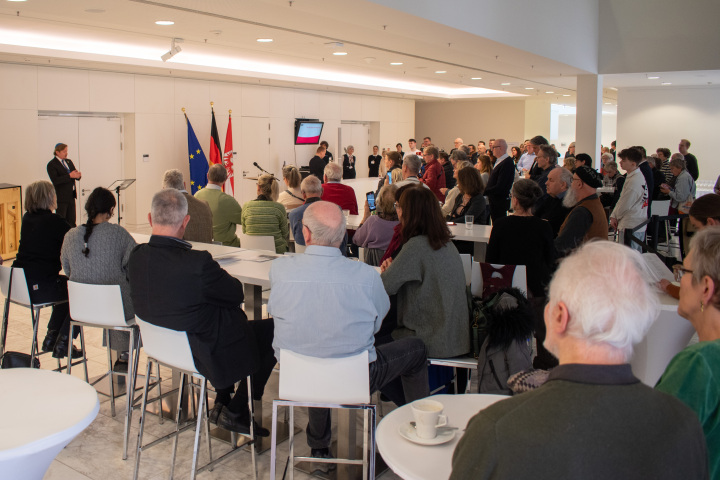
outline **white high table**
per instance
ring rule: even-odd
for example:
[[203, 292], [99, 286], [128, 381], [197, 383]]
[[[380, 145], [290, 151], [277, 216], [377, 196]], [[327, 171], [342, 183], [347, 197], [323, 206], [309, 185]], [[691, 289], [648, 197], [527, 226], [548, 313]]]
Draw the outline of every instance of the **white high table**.
[[58, 372], [26, 368], [0, 370], [0, 464], [0, 478], [19, 480], [33, 480], [42, 479], [53, 460], [62, 449], [94, 420], [99, 410], [98, 394], [92, 386], [78, 378]]
[[[240, 248], [214, 244], [197, 242], [189, 242], [195, 250], [203, 250], [209, 252], [218, 263], [230, 274], [242, 282], [244, 286], [245, 298], [245, 311], [249, 319], [262, 319], [262, 289], [270, 289], [269, 272], [272, 261], [268, 258], [259, 258], [260, 255], [276, 258], [278, 255]], [[137, 243], [145, 243], [149, 241], [150, 235], [133, 233], [133, 237]]]
[[380, 423], [377, 430], [377, 447], [388, 466], [399, 476], [406, 480], [443, 480], [449, 478], [452, 467], [451, 463], [453, 453], [468, 422], [476, 413], [494, 403], [510, 397], [501, 395], [479, 394], [465, 394], [461, 395], [437, 395], [429, 397], [444, 404], [444, 412], [448, 417], [448, 425], [460, 428], [452, 440], [442, 445], [430, 446], [418, 445], [407, 440], [398, 433], [399, 428], [413, 420], [410, 404], [397, 408], [385, 416]]

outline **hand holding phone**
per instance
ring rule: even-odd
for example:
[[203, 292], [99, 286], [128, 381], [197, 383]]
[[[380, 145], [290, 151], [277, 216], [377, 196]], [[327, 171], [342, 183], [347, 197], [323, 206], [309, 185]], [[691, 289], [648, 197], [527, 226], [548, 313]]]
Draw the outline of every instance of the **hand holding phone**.
[[367, 192], [366, 195], [367, 203], [371, 212], [374, 212], [376, 209], [375, 196], [374, 192], [370, 191], [372, 192]]

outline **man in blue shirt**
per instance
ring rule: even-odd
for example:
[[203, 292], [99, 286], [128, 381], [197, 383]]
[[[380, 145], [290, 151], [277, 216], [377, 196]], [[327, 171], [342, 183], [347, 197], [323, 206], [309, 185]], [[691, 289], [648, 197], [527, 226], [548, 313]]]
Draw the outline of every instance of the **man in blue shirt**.
[[[400, 405], [429, 395], [425, 345], [419, 338], [409, 337], [376, 346], [374, 334], [378, 332], [391, 305], [378, 272], [371, 266], [344, 258], [338, 249], [345, 235], [346, 221], [339, 207], [331, 202], [317, 201], [306, 208], [302, 220], [302, 232], [307, 248], [304, 255], [277, 258], [273, 263], [270, 271], [271, 293], [267, 310], [274, 319], [275, 327], [273, 346], [277, 359], [282, 348], [304, 355], [323, 358], [344, 358], [368, 351], [371, 392], [377, 391], [398, 378], [402, 381], [404, 395], [386, 392], [396, 404]], [[331, 437], [330, 410], [310, 408], [307, 438], [313, 457], [330, 458], [329, 448]]]

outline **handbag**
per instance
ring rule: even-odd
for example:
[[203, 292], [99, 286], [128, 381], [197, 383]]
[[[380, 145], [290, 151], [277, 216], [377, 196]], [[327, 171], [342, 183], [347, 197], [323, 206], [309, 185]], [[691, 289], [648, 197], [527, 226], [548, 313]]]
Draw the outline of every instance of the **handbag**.
[[[15, 368], [31, 368], [31, 355], [19, 352], [18, 352], [6, 351], [0, 359], [0, 369]], [[10, 276], [10, 282], [9, 282], [5, 308], [5, 315], [3, 319], [3, 325], [7, 330], [7, 323], [9, 312], [9, 306], [11, 295], [13, 272], [13, 267], [11, 267]], [[35, 358], [34, 362], [32, 362], [32, 367], [40, 369], [40, 364], [39, 359]]]
[[501, 294], [497, 293], [485, 299], [475, 298], [472, 299], [470, 334], [471, 346], [471, 353], [476, 360], [479, 357], [481, 349], [487, 335], [487, 326], [491, 323], [492, 311], [495, 306], [500, 300]]

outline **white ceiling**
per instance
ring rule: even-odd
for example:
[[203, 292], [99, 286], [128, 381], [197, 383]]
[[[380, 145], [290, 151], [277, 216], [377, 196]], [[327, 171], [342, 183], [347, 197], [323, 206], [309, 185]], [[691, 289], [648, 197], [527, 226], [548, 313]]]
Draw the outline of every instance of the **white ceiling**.
[[[575, 103], [576, 75], [588, 72], [462, 31], [363, 0], [28, 0], [24, 2], [0, 1], [0, 61], [142, 73], [284, 85], [339, 91], [372, 91], [413, 98], [481, 98], [525, 95]], [[604, 76], [604, 86], [617, 88], [653, 86], [668, 80], [675, 85], [703, 85], [720, 82], [720, 71], [663, 73], [660, 80], [650, 81], [642, 74]], [[158, 58], [170, 48], [171, 38], [182, 38], [182, 52], [165, 64]], [[606, 87], [605, 101], [616, 101], [616, 91]], [[174, 20], [173, 26], [157, 26], [156, 20]], [[273, 38], [273, 43], [258, 44], [256, 38]], [[345, 56], [331, 55], [336, 49], [349, 53]], [[402, 66], [392, 66], [389, 62], [403, 62]], [[469, 88], [490, 89], [489, 93]]]

